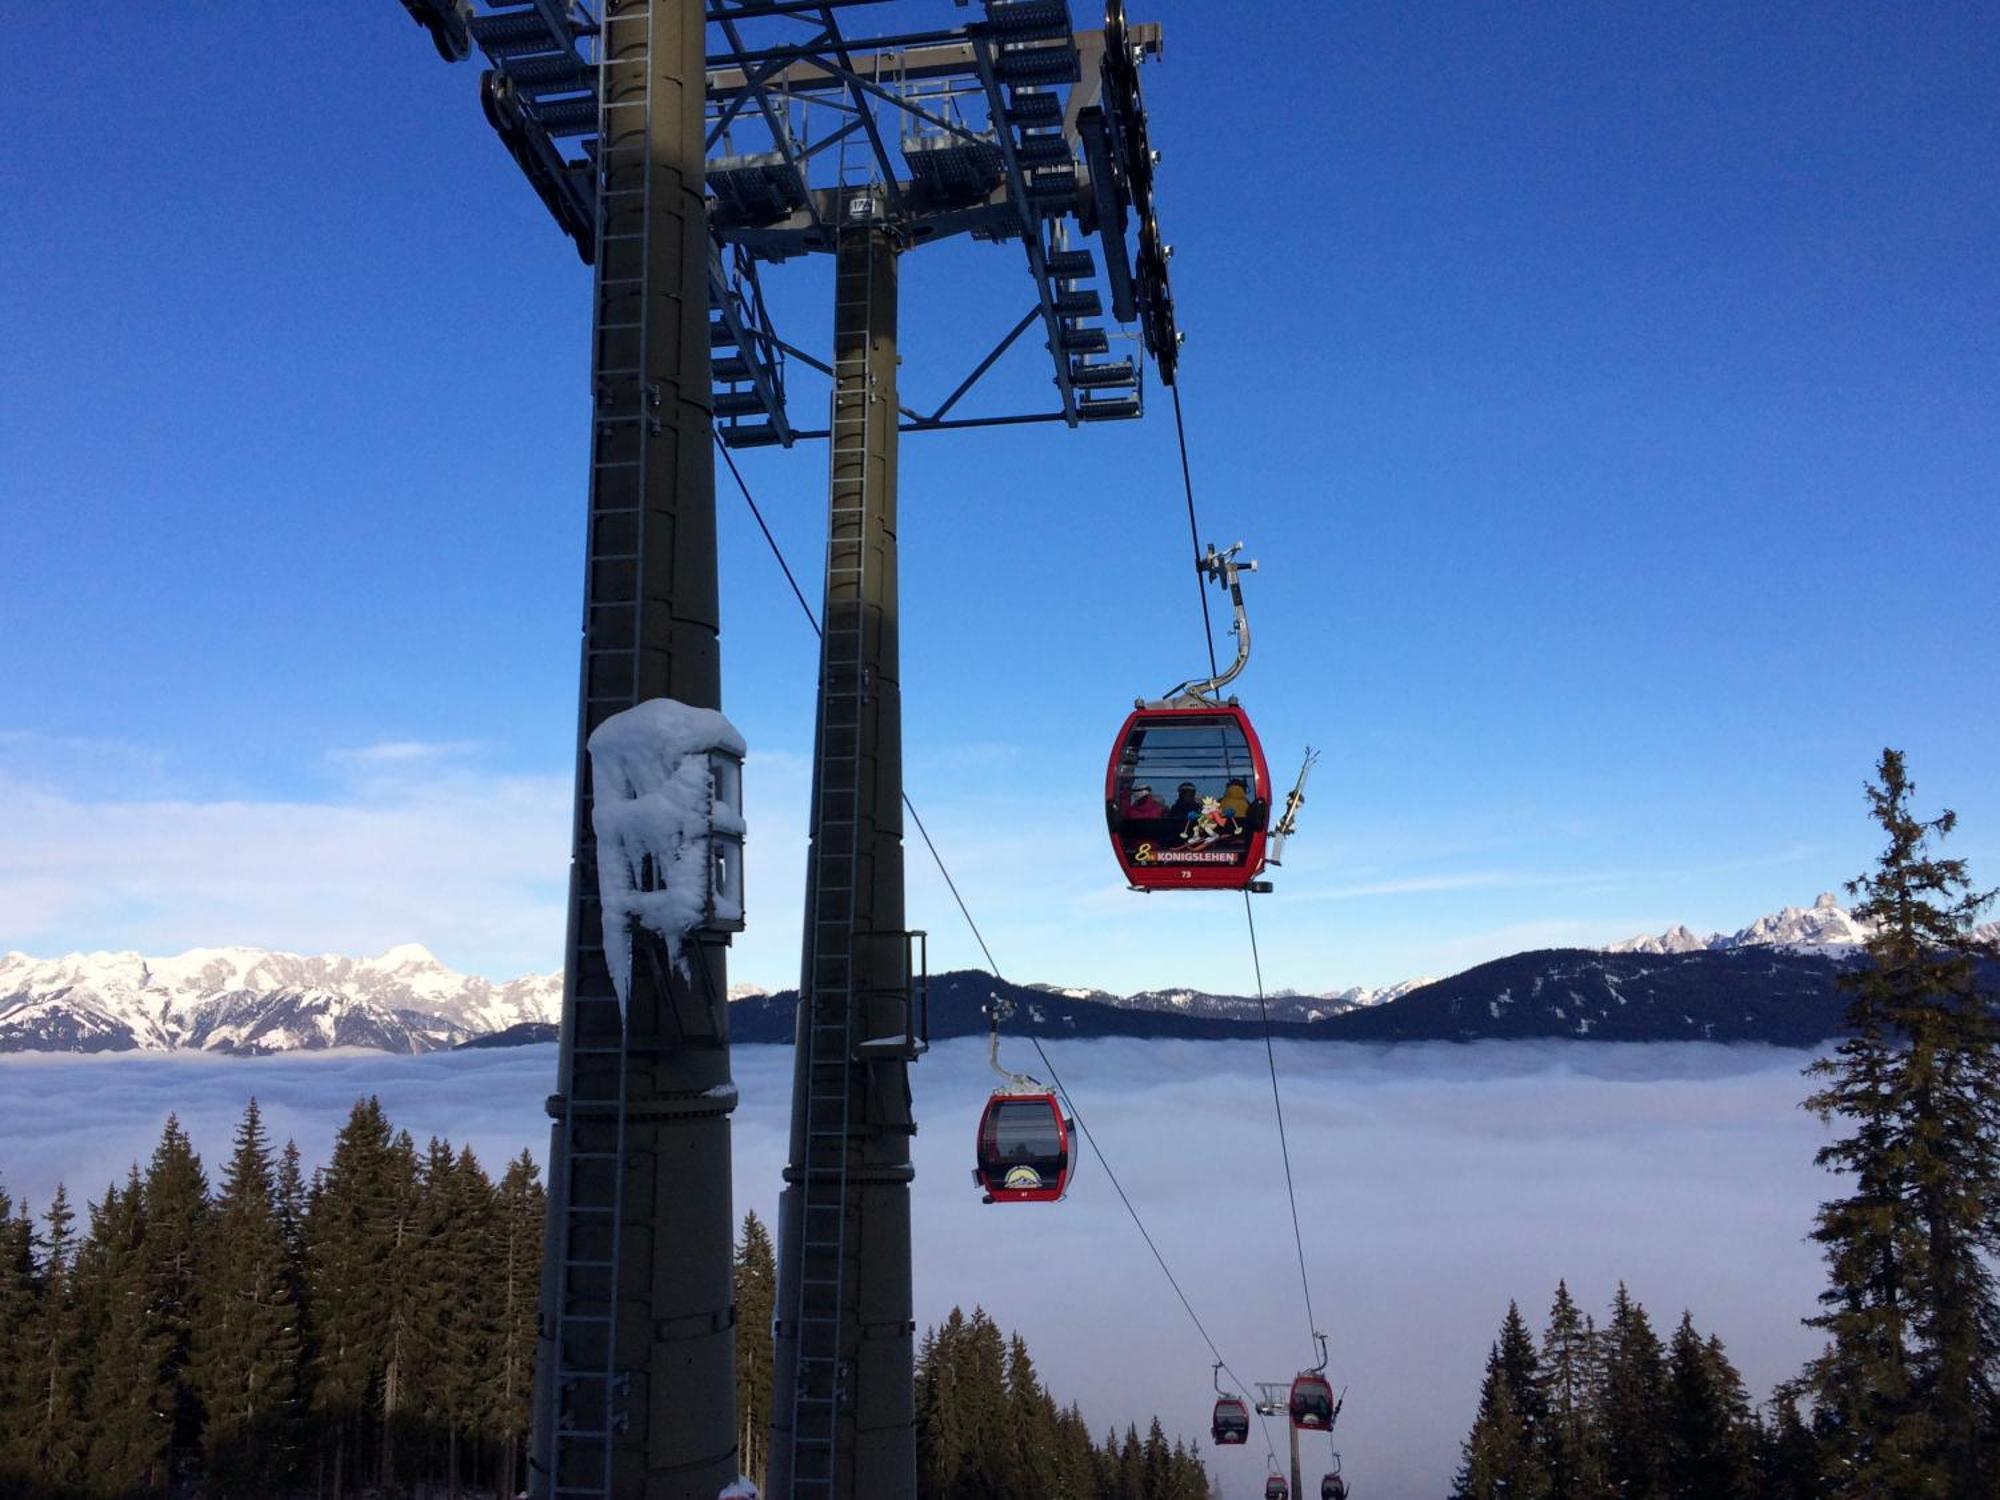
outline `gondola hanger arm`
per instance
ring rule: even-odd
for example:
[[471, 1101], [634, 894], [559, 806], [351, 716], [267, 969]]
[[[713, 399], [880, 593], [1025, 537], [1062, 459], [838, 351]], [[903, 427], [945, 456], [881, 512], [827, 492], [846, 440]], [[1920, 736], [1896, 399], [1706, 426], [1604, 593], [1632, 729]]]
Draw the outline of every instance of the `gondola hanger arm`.
[[1220, 552], [1211, 542], [1205, 554], [1196, 560], [1196, 567], [1205, 579], [1227, 589], [1231, 598], [1233, 617], [1230, 629], [1237, 646], [1235, 659], [1228, 668], [1205, 679], [1191, 679], [1171, 690], [1161, 699], [1151, 703], [1142, 703], [1141, 707], [1199, 707], [1217, 702], [1221, 691], [1245, 669], [1250, 655], [1251, 637], [1240, 582], [1241, 573], [1258, 571], [1256, 560], [1236, 560], [1244, 544], [1238, 540]]

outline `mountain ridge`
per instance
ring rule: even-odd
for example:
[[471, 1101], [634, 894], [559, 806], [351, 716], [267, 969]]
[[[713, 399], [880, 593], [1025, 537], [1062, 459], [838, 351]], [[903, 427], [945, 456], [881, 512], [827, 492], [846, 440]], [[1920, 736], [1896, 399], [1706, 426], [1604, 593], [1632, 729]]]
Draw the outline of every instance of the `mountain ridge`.
[[[1699, 936], [1684, 925], [1596, 948], [1537, 950], [1487, 962], [1450, 977], [1308, 994], [1229, 995], [1182, 987], [1123, 994], [1050, 984], [1006, 985], [977, 970], [931, 977], [933, 1037], [984, 1033], [981, 1005], [996, 991], [1013, 1000], [1022, 1024], [1069, 1036], [1261, 1037], [1267, 1016], [1275, 1034], [1362, 1040], [1467, 1040], [1487, 1035], [1639, 1040], [1763, 1040], [1803, 1046], [1837, 1033], [1843, 1005], [1837, 979], [1859, 956], [1869, 931], [1827, 892], [1807, 908], [1788, 906], [1728, 935]], [[563, 983], [559, 972], [496, 983], [450, 969], [420, 944], [405, 943], [374, 957], [293, 954], [246, 947], [210, 947], [154, 959], [127, 949], [40, 959], [16, 951], [0, 955], [0, 1051], [202, 1051], [256, 1054], [355, 1046], [405, 1054], [461, 1046], [506, 1046], [553, 1039]], [[742, 1042], [790, 1041], [796, 993], [736, 984], [729, 993], [733, 1035]], [[2000, 941], [2000, 923], [1987, 923], [1978, 934]]]

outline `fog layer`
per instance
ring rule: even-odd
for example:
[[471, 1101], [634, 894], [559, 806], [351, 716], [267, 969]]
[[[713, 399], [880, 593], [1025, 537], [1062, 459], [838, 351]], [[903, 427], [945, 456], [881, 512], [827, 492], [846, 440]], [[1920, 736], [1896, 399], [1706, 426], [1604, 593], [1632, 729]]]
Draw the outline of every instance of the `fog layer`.
[[[1623, 1278], [1665, 1332], [1684, 1307], [1727, 1344], [1759, 1400], [1813, 1350], [1800, 1322], [1822, 1280], [1804, 1231], [1827, 1182], [1810, 1164], [1822, 1128], [1797, 1108], [1804, 1054], [1754, 1046], [1556, 1044], [1279, 1045], [1278, 1062], [1316, 1319], [1332, 1341], [1331, 1376], [1349, 1392], [1338, 1435], [1347, 1470], [1363, 1500], [1417, 1500], [1444, 1492], [1475, 1402], [1484, 1352], [1511, 1297], [1539, 1328], [1557, 1278], [1598, 1313]], [[991, 1082], [981, 1043], [944, 1043], [912, 1071], [920, 1121], [914, 1213], [919, 1327], [975, 1302], [1024, 1335], [1058, 1398], [1076, 1398], [1096, 1430], [1159, 1414], [1167, 1427], [1206, 1442], [1210, 1357], [1091, 1156], [1064, 1205], [981, 1206], [969, 1175], [973, 1123]], [[177, 1112], [214, 1175], [246, 1097], [258, 1096], [272, 1131], [319, 1161], [352, 1100], [376, 1092], [397, 1126], [470, 1144], [492, 1168], [524, 1146], [545, 1157], [553, 1047], [399, 1057], [360, 1053], [245, 1060], [204, 1056], [12, 1057], [0, 1062], [0, 1184], [41, 1208], [59, 1178], [88, 1199], [149, 1151], [168, 1112]], [[1052, 1048], [1066, 1085], [1226, 1359], [1247, 1381], [1289, 1379], [1311, 1352], [1262, 1046], [1108, 1040]], [[733, 1062], [744, 1102], [734, 1118], [736, 1205], [774, 1221], [792, 1068], [788, 1049], [744, 1046]], [[1263, 1449], [1212, 1454], [1223, 1496], [1249, 1495], [1262, 1483]], [[1035, 1071], [1033, 1050], [1017, 1043], [1002, 1058], [1013, 1069]], [[1325, 1440], [1310, 1439], [1309, 1473], [1324, 1467]]]

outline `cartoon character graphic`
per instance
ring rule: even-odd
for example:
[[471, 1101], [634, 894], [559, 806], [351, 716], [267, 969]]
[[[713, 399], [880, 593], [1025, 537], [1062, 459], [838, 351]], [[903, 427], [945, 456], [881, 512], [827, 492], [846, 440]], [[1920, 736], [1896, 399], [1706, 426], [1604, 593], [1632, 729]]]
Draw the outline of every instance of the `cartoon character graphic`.
[[1191, 816], [1182, 840], [1183, 847], [1191, 849], [1205, 848], [1221, 839], [1240, 833], [1240, 825], [1233, 810], [1216, 797], [1202, 796], [1198, 810]]

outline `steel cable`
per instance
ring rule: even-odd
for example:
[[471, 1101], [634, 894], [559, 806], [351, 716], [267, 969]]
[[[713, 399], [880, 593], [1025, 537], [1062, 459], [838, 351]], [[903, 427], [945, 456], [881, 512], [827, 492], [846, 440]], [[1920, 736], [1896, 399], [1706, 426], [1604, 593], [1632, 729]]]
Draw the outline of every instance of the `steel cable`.
[[[1161, 1252], [1044, 1049], [1038, 1036], [1027, 1034], [1057, 1092], [1194, 1327], [1218, 1363], [1256, 1411], [1258, 1403], [1249, 1397], [1249, 1387], [1226, 1361]], [[718, 436], [717, 447], [816, 637], [823, 635], [822, 628], [731, 454]], [[901, 798], [985, 960], [987, 969], [997, 983], [1007, 984], [968, 905], [906, 791]], [[1267, 1421], [1261, 1409], [1257, 1415], [1269, 1450], [1271, 1446]]]
[[[1319, 1360], [1318, 1327], [1313, 1305], [1281, 1099], [1269, 1013], [1261, 973], [1261, 963], [1250, 896], [1248, 889], [1244, 891], [1245, 914], [1257, 986], [1258, 998], [1290, 1210], [1314, 1364]], [[1199, 565], [1201, 549], [1185, 428], [1178, 384], [1172, 390], [1176, 431], [1191, 540]], [[1205, 579], [1198, 582], [1205, 634], [1209, 647], [1212, 675], [1216, 675], [1216, 661]]]

